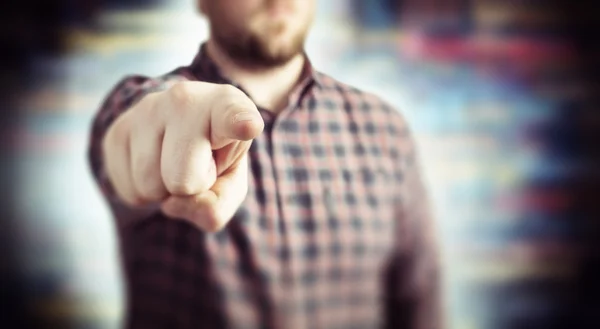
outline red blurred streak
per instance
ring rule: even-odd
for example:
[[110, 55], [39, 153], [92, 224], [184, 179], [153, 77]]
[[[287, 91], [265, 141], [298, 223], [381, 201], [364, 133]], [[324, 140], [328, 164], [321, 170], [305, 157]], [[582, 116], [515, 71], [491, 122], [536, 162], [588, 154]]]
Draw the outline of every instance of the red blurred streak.
[[474, 62], [487, 61], [491, 58], [516, 60], [521, 63], [525, 62], [539, 64], [540, 61], [568, 61], [575, 58], [575, 50], [566, 43], [561, 41], [552, 41], [521, 37], [480, 37], [476, 36], [466, 37], [462, 36], [444, 37], [429, 36], [421, 34], [410, 34], [400, 41], [400, 51], [422, 59], [444, 60], [466, 60]]
[[558, 212], [568, 210], [573, 204], [573, 198], [563, 191], [549, 190], [533, 190], [531, 191], [511, 194], [503, 196], [497, 199], [496, 206], [498, 209], [509, 210], [529, 210], [542, 209], [546, 212]]
[[535, 240], [515, 242], [499, 247], [491, 248], [475, 244], [466, 244], [457, 246], [461, 257], [466, 257], [466, 259], [475, 260], [479, 259], [489, 261], [497, 260], [499, 261], [528, 262], [534, 262], [555, 261], [568, 259], [574, 261], [579, 254], [579, 247], [570, 242], [560, 242], [550, 238], [546, 240]]

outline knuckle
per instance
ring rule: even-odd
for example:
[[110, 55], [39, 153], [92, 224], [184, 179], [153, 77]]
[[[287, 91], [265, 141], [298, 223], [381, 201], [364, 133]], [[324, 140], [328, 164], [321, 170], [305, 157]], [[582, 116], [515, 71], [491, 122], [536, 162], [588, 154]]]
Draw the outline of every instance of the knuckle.
[[243, 104], [249, 101], [247, 96], [238, 88], [232, 85], [224, 85], [220, 86], [215, 94], [217, 102], [221, 105], [228, 108], [234, 106]]
[[196, 189], [194, 185], [191, 180], [183, 175], [172, 175], [173, 177], [166, 179], [164, 183], [166, 188], [170, 194], [175, 195], [193, 195]]
[[153, 124], [160, 116], [161, 112], [164, 108], [160, 104], [157, 94], [151, 94], [153, 93], [147, 95], [137, 104], [135, 106], [138, 111], [136, 112], [143, 112], [139, 115], [137, 115], [136, 119], [132, 121], [138, 125], [147, 124]]
[[145, 109], [152, 108], [155, 102], [155, 97], [156, 97], [154, 93], [148, 93], [142, 97], [136, 102], [134, 102], [130, 110], [130, 112], [136, 112], [140, 110], [141, 109]]
[[246, 95], [240, 90], [240, 89], [230, 84], [219, 85], [216, 93], [221, 99], [234, 98], [238, 98]]
[[154, 187], [150, 186], [144, 186], [140, 188], [138, 188], [138, 190], [140, 195], [140, 199], [145, 200], [143, 201], [149, 202], [156, 201], [162, 199], [162, 194], [159, 194], [158, 189]]
[[135, 194], [125, 194], [121, 193], [120, 197], [127, 205], [135, 207], [140, 206], [144, 204], [144, 200], [139, 196]]
[[147, 202], [151, 202], [160, 201], [164, 199], [167, 195], [159, 184], [154, 181], [153, 180], [152, 184], [146, 184], [140, 191], [140, 197]]
[[102, 156], [107, 167], [106, 169], [110, 172], [119, 168], [112, 168], [115, 164], [119, 163], [117, 158], [122, 156], [123, 148], [127, 139], [127, 133], [126, 128], [122, 122], [117, 121], [112, 125], [106, 133], [101, 142], [101, 148]]
[[162, 183], [160, 180], [159, 173], [156, 168], [156, 164], [148, 159], [138, 158], [134, 164], [136, 169], [135, 174], [136, 175], [135, 179], [136, 187], [141, 198], [148, 200], [154, 200], [162, 198], [163, 194]]
[[129, 122], [123, 114], [122, 116], [115, 120], [108, 130], [104, 138], [104, 142], [106, 146], [113, 146], [114, 144], [125, 140], [127, 136], [129, 128]]
[[170, 96], [171, 100], [176, 106], [176, 107], [180, 109], [184, 109], [193, 102], [193, 94], [189, 83], [183, 82], [177, 82], [172, 85], [168, 91], [168, 95]]

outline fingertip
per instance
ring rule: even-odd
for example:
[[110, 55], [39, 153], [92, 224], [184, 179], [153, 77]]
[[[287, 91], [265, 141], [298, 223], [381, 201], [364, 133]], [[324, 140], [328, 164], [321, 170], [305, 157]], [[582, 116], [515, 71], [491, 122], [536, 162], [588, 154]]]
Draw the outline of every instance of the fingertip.
[[248, 141], [253, 139], [259, 136], [263, 132], [264, 128], [264, 123], [261, 118], [261, 120], [241, 121], [237, 122], [234, 126], [236, 138], [243, 141]]

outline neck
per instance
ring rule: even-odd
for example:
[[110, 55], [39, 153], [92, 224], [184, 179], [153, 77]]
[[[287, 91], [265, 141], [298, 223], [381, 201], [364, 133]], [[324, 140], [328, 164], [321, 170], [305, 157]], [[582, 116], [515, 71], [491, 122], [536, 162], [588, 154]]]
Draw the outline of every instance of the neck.
[[208, 53], [211, 58], [227, 78], [238, 83], [249, 93], [256, 105], [263, 108], [276, 113], [280, 111], [287, 106], [289, 95], [300, 79], [305, 62], [305, 58], [303, 54], [298, 54], [286, 63], [280, 66], [267, 68], [242, 64], [235, 61], [228, 56], [212, 39], [207, 42], [207, 49]]

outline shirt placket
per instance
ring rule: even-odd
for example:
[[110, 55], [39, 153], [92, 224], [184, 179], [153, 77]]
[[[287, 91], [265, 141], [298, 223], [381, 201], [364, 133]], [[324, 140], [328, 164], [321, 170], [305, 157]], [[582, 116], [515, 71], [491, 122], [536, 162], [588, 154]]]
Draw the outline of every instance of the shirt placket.
[[[299, 107], [300, 101], [311, 84], [310, 79], [300, 84], [290, 95], [287, 107], [276, 115], [263, 108], [258, 108], [265, 123], [265, 128], [264, 132], [268, 146], [268, 155], [271, 159], [274, 181], [276, 188], [275, 200], [278, 214], [274, 224], [275, 230], [270, 234], [277, 234], [277, 240], [276, 252], [278, 271], [273, 269], [281, 275], [279, 284], [270, 292], [275, 303], [274, 307], [279, 308], [281, 312], [271, 312], [271, 314], [284, 314], [284, 316], [274, 320], [275, 326], [288, 329], [301, 328], [306, 328], [309, 324], [304, 316], [302, 307], [299, 303], [304, 299], [301, 288], [293, 274], [302, 272], [302, 260], [293, 259], [293, 250], [299, 246], [298, 236], [294, 231], [295, 216], [297, 210], [289, 199], [293, 194], [295, 187], [293, 179], [287, 174], [292, 165], [285, 148], [295, 137], [292, 132], [287, 131], [281, 126], [290, 121], [297, 120], [295, 114]], [[241, 86], [234, 83], [228, 82], [244, 92], [249, 98], [250, 96]]]
[[[286, 148], [297, 139], [297, 131], [287, 131], [283, 126], [299, 119], [298, 116], [301, 88], [290, 95], [289, 105], [277, 115], [273, 124], [271, 139], [272, 143], [272, 155], [276, 184], [278, 192], [277, 201], [279, 208], [279, 222], [281, 238], [281, 246], [284, 256], [280, 258], [282, 274], [281, 306], [286, 319], [280, 319], [285, 323], [284, 328], [307, 328], [309, 324], [304, 316], [301, 303], [305, 298], [298, 279], [294, 274], [302, 273], [302, 259], [295, 256], [301, 242], [295, 227], [298, 213], [297, 205], [292, 200], [296, 186], [290, 171], [295, 169]], [[301, 122], [296, 122], [296, 125], [301, 126]]]

